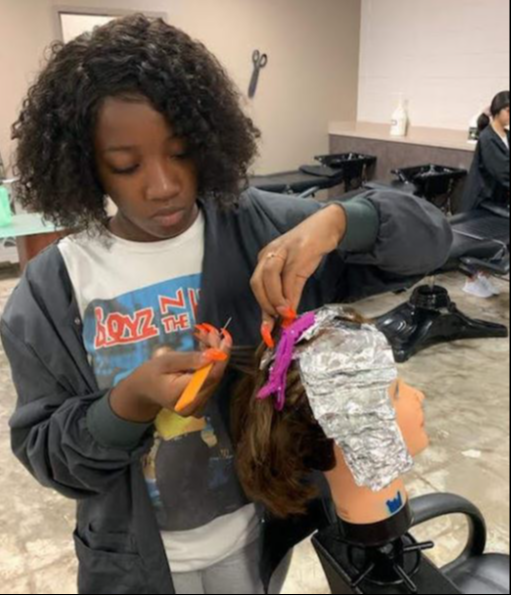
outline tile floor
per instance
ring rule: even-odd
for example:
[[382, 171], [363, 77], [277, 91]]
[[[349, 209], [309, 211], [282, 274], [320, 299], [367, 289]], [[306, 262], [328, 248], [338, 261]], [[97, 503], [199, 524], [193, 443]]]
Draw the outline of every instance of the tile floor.
[[[509, 342], [505, 340], [487, 340], [440, 346], [418, 356], [401, 369], [402, 377], [428, 393], [428, 421], [432, 444], [430, 451], [420, 459], [408, 482], [412, 495], [448, 491], [464, 495], [481, 507], [487, 518], [491, 535], [491, 549], [506, 553], [509, 549], [509, 401]], [[0, 493], [0, 580], [5, 594], [76, 594], [76, 569], [71, 534], [74, 524], [74, 504], [38, 486], [11, 455], [7, 422], [16, 402], [4, 353], [0, 349]], [[284, 593], [303, 594], [329, 593], [325, 578], [309, 542], [298, 547]], [[467, 297], [461, 291], [462, 277], [453, 275], [441, 279], [468, 314], [509, 323], [509, 286], [502, 284], [503, 295], [486, 303]], [[438, 563], [447, 562], [462, 549], [466, 531], [462, 520], [455, 517], [431, 525], [420, 533], [439, 542], [433, 556]], [[366, 301], [360, 308], [369, 315], [383, 312], [404, 299], [395, 295]], [[3, 271], [0, 275], [0, 313], [16, 282], [16, 277]]]

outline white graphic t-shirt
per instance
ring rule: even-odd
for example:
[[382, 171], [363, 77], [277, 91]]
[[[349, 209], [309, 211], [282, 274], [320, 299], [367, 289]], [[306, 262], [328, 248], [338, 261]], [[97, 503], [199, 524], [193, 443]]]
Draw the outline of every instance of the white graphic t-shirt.
[[[205, 221], [202, 215], [186, 233], [175, 239], [151, 243], [135, 243], [109, 234], [106, 239], [83, 234], [67, 237], [59, 245], [76, 294], [83, 322], [83, 338], [90, 362], [101, 390], [112, 388], [161, 350], [191, 351], [195, 349], [194, 332], [199, 301], [204, 253]], [[201, 419], [184, 418], [165, 410], [157, 417], [154, 447], [143, 463], [145, 477], [173, 572], [187, 572], [208, 567], [230, 556], [257, 539], [259, 523], [254, 506], [248, 505], [235, 473], [233, 448], [218, 408], [213, 399]]]

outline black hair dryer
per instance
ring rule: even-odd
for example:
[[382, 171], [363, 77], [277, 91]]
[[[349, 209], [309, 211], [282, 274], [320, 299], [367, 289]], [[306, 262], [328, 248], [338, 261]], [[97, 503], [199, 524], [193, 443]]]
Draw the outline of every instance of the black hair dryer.
[[[487, 535], [485, 522], [480, 512], [469, 502], [456, 496], [436, 494], [412, 501], [398, 516], [376, 526], [356, 528], [340, 521], [315, 535], [313, 543], [324, 569], [333, 594], [362, 594], [389, 595], [421, 593], [434, 595], [440, 594], [476, 593], [483, 595], [510, 593], [509, 556], [485, 554]], [[459, 559], [444, 569], [439, 569], [424, 555], [424, 551], [434, 548], [434, 543], [428, 542], [420, 544], [408, 533], [412, 527], [450, 514], [464, 514], [470, 522], [470, 538], [466, 549]]]

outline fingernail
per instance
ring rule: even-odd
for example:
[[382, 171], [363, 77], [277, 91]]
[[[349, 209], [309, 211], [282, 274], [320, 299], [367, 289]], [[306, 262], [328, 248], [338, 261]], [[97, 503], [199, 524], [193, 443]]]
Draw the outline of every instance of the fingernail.
[[280, 314], [281, 314], [283, 318], [287, 319], [294, 320], [298, 317], [297, 312], [291, 307], [280, 307], [282, 308], [278, 308], [279, 315]]
[[261, 330], [261, 334], [264, 342], [269, 349], [274, 349], [275, 347], [275, 342], [273, 338], [270, 325], [266, 322], [265, 321], [262, 325]]
[[210, 349], [205, 351], [203, 355], [208, 361], [217, 363], [224, 362], [228, 360], [228, 355], [224, 352], [218, 349]]
[[218, 333], [218, 331], [214, 326], [207, 323], [203, 323], [202, 325], [206, 330], [206, 332], [211, 333]]
[[203, 324], [197, 324], [194, 328], [200, 332], [208, 332]]
[[295, 321], [295, 319], [289, 318], [284, 318], [281, 327], [285, 330], [291, 327]]

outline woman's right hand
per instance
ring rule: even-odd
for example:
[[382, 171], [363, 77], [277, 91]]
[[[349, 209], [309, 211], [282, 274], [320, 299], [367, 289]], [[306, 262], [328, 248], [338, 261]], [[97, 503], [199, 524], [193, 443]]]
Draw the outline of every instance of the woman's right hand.
[[169, 351], [158, 356], [145, 363], [113, 389], [110, 395], [110, 403], [113, 410], [119, 417], [128, 421], [147, 423], [153, 421], [162, 409], [173, 410], [192, 378], [194, 372], [214, 362], [206, 352], [202, 353], [194, 352], [173, 352]]

